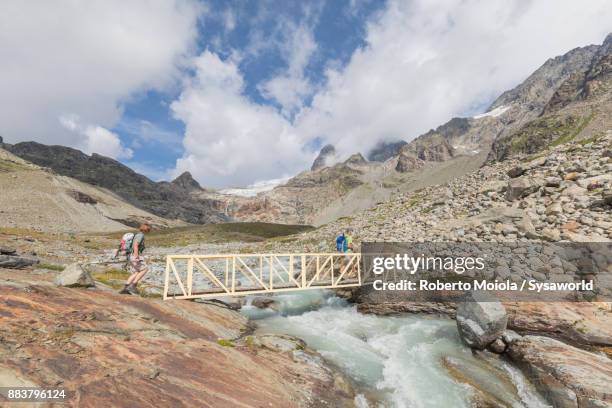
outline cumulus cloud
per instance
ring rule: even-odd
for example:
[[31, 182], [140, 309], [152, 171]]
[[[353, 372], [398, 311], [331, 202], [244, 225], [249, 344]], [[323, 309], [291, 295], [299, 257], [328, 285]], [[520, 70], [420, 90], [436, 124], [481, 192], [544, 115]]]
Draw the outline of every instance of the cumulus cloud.
[[[116, 158], [126, 154], [113, 134], [107, 130], [115, 125], [120, 118], [123, 104], [139, 92], [154, 89], [166, 89], [178, 76], [183, 60], [191, 55], [193, 43], [197, 35], [196, 24], [201, 7], [192, 0], [138, 0], [130, 1], [112, 0], [77, 2], [72, 1], [32, 2], [9, 0], [0, 3], [0, 113], [0, 133], [10, 142], [29, 140], [73, 146], [88, 146], [91, 151], [103, 152], [109, 141]], [[59, 121], [66, 111], [79, 116], [88, 130], [84, 132], [72, 131]]]
[[78, 144], [74, 147], [88, 154], [97, 153], [117, 159], [128, 159], [132, 157], [133, 153], [131, 149], [122, 146], [119, 136], [115, 133], [103, 127], [89, 124], [84, 125], [76, 114], [61, 116], [59, 120], [63, 127], [82, 137]]
[[194, 62], [195, 75], [187, 81], [179, 98], [171, 106], [174, 115], [185, 123], [186, 129], [183, 144], [186, 154], [177, 161], [176, 175], [184, 171], [190, 171], [202, 185], [217, 187], [232, 185], [246, 185], [258, 180], [275, 178], [284, 173], [292, 174], [304, 168], [308, 160], [302, 151], [303, 141], [295, 132], [290, 123], [273, 107], [252, 103], [243, 93], [244, 79], [238, 67], [238, 61], [231, 58], [224, 60], [210, 51], [205, 51]]
[[612, 9], [606, 0], [592, 0], [587, 8], [582, 2], [547, 0], [532, 1], [524, 0], [432, 0], [396, 1], [391, 0], [384, 11], [371, 21], [367, 27], [366, 46], [356, 50], [346, 67], [328, 70], [326, 87], [314, 96], [311, 106], [302, 110], [295, 122], [296, 130], [305, 140], [321, 136], [345, 156], [356, 151], [366, 152], [380, 140], [412, 139], [428, 129], [440, 125], [454, 116], [468, 114], [476, 106], [483, 107], [503, 91], [517, 85], [548, 58], [562, 54], [575, 47], [601, 42], [611, 27]]
[[279, 105], [284, 116], [291, 117], [303, 104], [304, 100], [314, 92], [314, 87], [306, 77], [304, 72], [311, 58], [318, 48], [311, 27], [304, 23], [298, 24], [287, 22], [281, 47], [282, 55], [286, 55], [288, 65], [287, 69], [269, 80], [259, 85], [258, 89], [264, 97], [275, 102]]

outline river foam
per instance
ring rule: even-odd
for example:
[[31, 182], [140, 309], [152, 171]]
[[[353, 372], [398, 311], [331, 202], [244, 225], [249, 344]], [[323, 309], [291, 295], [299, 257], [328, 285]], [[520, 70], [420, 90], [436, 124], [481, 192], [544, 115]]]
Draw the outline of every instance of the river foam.
[[[258, 332], [290, 334], [302, 338], [312, 348], [338, 367], [357, 384], [358, 389], [380, 401], [386, 407], [408, 408], [419, 407], [470, 407], [473, 389], [455, 380], [444, 367], [443, 362], [445, 358], [476, 366], [482, 366], [482, 361], [477, 361], [469, 349], [461, 343], [454, 321], [426, 316], [409, 315], [398, 317], [386, 317], [362, 314], [342, 300], [324, 293], [314, 291], [304, 295], [294, 294], [277, 296], [281, 313], [275, 313], [247, 307], [243, 312], [251, 317], [258, 319]], [[509, 367], [508, 372], [519, 391], [516, 396], [517, 407], [545, 406], [529, 384], [523, 380], [520, 372]], [[357, 395], [356, 404], [361, 407], [368, 407], [365, 395]], [[499, 381], [492, 377], [492, 381]]]

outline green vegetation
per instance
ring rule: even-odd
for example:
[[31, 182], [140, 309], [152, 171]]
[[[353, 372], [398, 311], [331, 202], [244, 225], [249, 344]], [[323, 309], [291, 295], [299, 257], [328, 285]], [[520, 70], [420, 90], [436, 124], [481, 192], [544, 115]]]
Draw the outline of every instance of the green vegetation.
[[422, 200], [420, 196], [418, 195], [413, 195], [408, 202], [407, 205], [408, 208], [411, 208], [418, 204]]
[[126, 280], [130, 275], [127, 271], [119, 269], [110, 269], [105, 271], [92, 273], [92, 276], [95, 280], [100, 282], [115, 289], [119, 289], [122, 288]]
[[426, 214], [430, 213], [433, 209], [432, 205], [427, 207], [423, 208], [421, 211], [422, 214]]
[[564, 129], [565, 133], [556, 140], [552, 142], [551, 146], [557, 146], [568, 142], [572, 140], [583, 131], [586, 126], [590, 123], [594, 116], [594, 113], [591, 113], [589, 116], [581, 118], [582, 119], [577, 122], [575, 127], [571, 127]]
[[604, 136], [603, 132], [601, 132], [589, 138], [583, 139], [578, 141], [577, 143], [584, 146], [584, 145], [589, 144], [595, 142], [600, 139]]
[[220, 345], [224, 347], [235, 347], [235, 345], [232, 340], [226, 339], [218, 339], [217, 342]]
[[532, 154], [537, 153], [549, 146], [557, 146], [571, 141], [582, 132], [594, 117], [594, 113], [590, 113], [588, 116], [548, 116], [536, 119], [526, 124], [508, 137], [501, 140], [495, 144], [494, 148], [497, 159], [502, 160], [512, 155], [521, 153], [526, 154]]
[[257, 348], [257, 346], [255, 343], [255, 338], [252, 336], [246, 336], [245, 340], [245, 344], [249, 349], [253, 350]]
[[[246, 242], [258, 242], [277, 237], [283, 237], [314, 229], [314, 227], [305, 225], [292, 225], [257, 222], [245, 222], [243, 223], [228, 223], [216, 224], [196, 225], [155, 230], [148, 234], [147, 239], [147, 245], [160, 247], [183, 246], [202, 242], [213, 243], [220, 243], [237, 241]], [[119, 241], [124, 232], [117, 233], [110, 234], [107, 236]]]
[[61, 272], [62, 271], [66, 268], [64, 267], [66, 266], [53, 264], [42, 263], [36, 266], [38, 267], [38, 268], [50, 270], [57, 271]]

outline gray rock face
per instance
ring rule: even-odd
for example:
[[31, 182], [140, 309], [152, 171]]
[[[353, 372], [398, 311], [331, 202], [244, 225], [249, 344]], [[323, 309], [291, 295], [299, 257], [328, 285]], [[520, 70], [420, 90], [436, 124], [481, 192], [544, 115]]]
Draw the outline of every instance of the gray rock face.
[[424, 165], [424, 161], [417, 158], [413, 156], [408, 154], [403, 153], [398, 156], [398, 161], [395, 169], [399, 172], [403, 173], [411, 171], [420, 168]]
[[311, 167], [311, 171], [316, 171], [325, 167], [329, 165], [329, 161], [335, 156], [336, 152], [335, 148], [332, 144], [328, 144], [323, 147], [314, 161]]
[[63, 272], [58, 275], [55, 280], [55, 284], [59, 286], [72, 287], [92, 287], [96, 285], [90, 273], [84, 269], [79, 263], [74, 263], [69, 265], [65, 268]]
[[424, 134], [401, 148], [400, 154], [410, 155], [424, 161], [433, 161], [438, 162], [451, 159], [455, 154], [455, 150], [447, 139], [438, 133], [431, 131], [430, 133]]
[[367, 156], [368, 160], [373, 161], [383, 162], [399, 154], [400, 149], [408, 143], [404, 141], [399, 141], [397, 142], [380, 142], [371, 150]]
[[198, 182], [194, 179], [190, 172], [184, 172], [170, 183], [181, 188], [189, 192], [194, 191], [202, 190], [202, 188]]
[[3, 254], [4, 255], [0, 255], [0, 267], [5, 268], [9, 268], [20, 269], [28, 267], [39, 263], [39, 260], [35, 259]]
[[507, 322], [507, 315], [504, 306], [499, 302], [484, 294], [477, 292], [470, 293], [468, 301], [463, 302], [458, 305], [456, 321], [460, 336], [465, 343], [472, 348], [483, 350], [497, 339], [501, 337], [506, 328]]
[[0, 247], [0, 254], [5, 255], [16, 255], [16, 250], [12, 248], [4, 247]]

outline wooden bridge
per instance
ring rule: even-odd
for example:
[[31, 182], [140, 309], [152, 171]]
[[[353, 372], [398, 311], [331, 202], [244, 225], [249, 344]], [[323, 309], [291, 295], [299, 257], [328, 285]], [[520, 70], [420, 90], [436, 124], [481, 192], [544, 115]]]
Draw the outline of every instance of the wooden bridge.
[[313, 289], [330, 289], [359, 286], [362, 284], [361, 253], [300, 253], [296, 254], [230, 254], [208, 255], [168, 255], [166, 261], [165, 279], [163, 299], [184, 299], [211, 298], [225, 296], [243, 296], [252, 294], [284, 292]]

